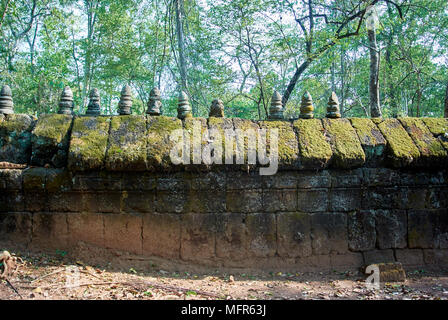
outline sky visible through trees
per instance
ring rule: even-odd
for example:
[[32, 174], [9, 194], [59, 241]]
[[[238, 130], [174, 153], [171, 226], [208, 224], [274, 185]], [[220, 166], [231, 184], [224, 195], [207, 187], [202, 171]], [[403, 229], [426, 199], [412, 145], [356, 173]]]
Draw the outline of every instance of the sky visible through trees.
[[[68, 84], [72, 89], [75, 99], [75, 114], [85, 114], [90, 90], [96, 88], [100, 91], [102, 114], [117, 114], [120, 91], [128, 83], [133, 90], [133, 114], [144, 114], [151, 88], [160, 87], [164, 115], [175, 116], [179, 91], [184, 90], [190, 98], [194, 116], [207, 116], [212, 101], [219, 98], [224, 102], [226, 117], [265, 119], [274, 89], [282, 94], [286, 118], [298, 118], [301, 96], [308, 90], [313, 98], [316, 117], [324, 117], [332, 90], [338, 95], [343, 117], [369, 117], [375, 114], [369, 89], [372, 79], [377, 79], [379, 87], [379, 110], [384, 117], [411, 116], [442, 117], [448, 101], [448, 4], [445, 0], [176, 0], [0, 0], [0, 84], [8, 84], [12, 89], [16, 113], [42, 114], [55, 112], [62, 89]], [[372, 8], [378, 17], [373, 34], [368, 35], [367, 17]], [[373, 70], [372, 57], [379, 57], [379, 70]], [[371, 46], [374, 35], [376, 46]]]

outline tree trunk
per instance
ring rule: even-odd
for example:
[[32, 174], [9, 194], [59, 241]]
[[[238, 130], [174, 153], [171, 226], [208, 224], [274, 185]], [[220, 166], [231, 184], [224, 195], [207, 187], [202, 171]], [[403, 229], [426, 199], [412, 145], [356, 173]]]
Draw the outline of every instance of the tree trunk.
[[379, 53], [377, 48], [376, 37], [376, 33], [375, 29], [371, 30], [368, 30], [368, 35], [370, 51], [370, 79], [369, 83], [370, 105], [371, 117], [380, 117], [382, 116], [379, 99]]
[[178, 44], [179, 63], [179, 67], [181, 79], [181, 83], [180, 88], [182, 91], [186, 91], [187, 87], [187, 79], [186, 75], [187, 73], [186, 68], [185, 55], [185, 50], [184, 35], [182, 19], [183, 19], [182, 14], [183, 0], [175, 0], [176, 25], [176, 29]]
[[448, 83], [447, 83], [445, 96], [445, 100], [444, 115], [445, 118], [448, 118]]

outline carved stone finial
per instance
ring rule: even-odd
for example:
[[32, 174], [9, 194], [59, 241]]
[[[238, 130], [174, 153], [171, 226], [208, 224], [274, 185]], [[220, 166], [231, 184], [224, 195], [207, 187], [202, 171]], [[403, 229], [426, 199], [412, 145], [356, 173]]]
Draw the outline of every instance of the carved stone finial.
[[148, 107], [146, 113], [150, 115], [157, 116], [161, 115], [161, 110], [162, 104], [160, 100], [161, 100], [160, 93], [159, 89], [155, 87], [151, 90], [149, 100], [147, 104]]
[[305, 119], [310, 119], [314, 118], [314, 110], [312, 98], [309, 92], [307, 91], [302, 97], [301, 105], [300, 110], [300, 116], [298, 117]]
[[73, 99], [73, 94], [71, 88], [67, 85], [62, 91], [59, 103], [59, 108], [58, 113], [61, 114], [65, 114], [72, 115], [73, 113], [74, 104]]
[[101, 112], [100, 107], [100, 97], [98, 89], [94, 88], [90, 91], [89, 97], [90, 99], [86, 113], [86, 115], [100, 115]]
[[132, 95], [131, 88], [130, 86], [126, 84], [122, 89], [119, 104], [118, 102], [119, 110], [119, 114], [122, 115], [129, 115], [131, 114], [132, 100]]
[[3, 85], [0, 92], [0, 114], [14, 114], [13, 105], [12, 93], [10, 87], [7, 85]]
[[179, 96], [178, 99], [178, 109], [177, 107], [178, 114], [178, 118], [180, 119], [184, 119], [192, 116], [191, 111], [192, 110], [190, 105], [189, 102], [188, 97], [186, 93], [182, 91]]
[[333, 91], [329, 99], [327, 109], [327, 113], [326, 117], [329, 118], [341, 118], [341, 116], [339, 108], [339, 103], [337, 95]]
[[223, 103], [220, 99], [216, 99], [212, 101], [212, 102], [209, 113], [209, 117], [224, 117], [224, 107]]
[[269, 111], [269, 119], [274, 119], [279, 120], [284, 118], [283, 115], [283, 111], [282, 96], [276, 91], [275, 90], [271, 99], [271, 105]]

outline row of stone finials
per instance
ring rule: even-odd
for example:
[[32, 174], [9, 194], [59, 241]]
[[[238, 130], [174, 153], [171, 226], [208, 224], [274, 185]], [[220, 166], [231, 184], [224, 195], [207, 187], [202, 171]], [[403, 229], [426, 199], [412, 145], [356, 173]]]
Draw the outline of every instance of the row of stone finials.
[[[63, 91], [59, 103], [58, 114], [73, 114], [74, 103], [72, 90], [67, 85]], [[0, 114], [10, 114], [14, 113], [12, 95], [10, 87], [4, 84], [0, 92]], [[284, 119], [283, 112], [282, 96], [275, 90], [271, 100], [271, 105], [269, 111], [269, 119], [276, 120]], [[127, 115], [131, 114], [132, 100], [132, 93], [129, 85], [125, 85], [122, 90], [120, 100], [118, 104], [120, 115]], [[161, 115], [161, 100], [159, 88], [153, 88], [150, 93], [150, 97], [147, 105], [148, 107], [146, 113], [150, 115]], [[300, 118], [309, 119], [314, 118], [314, 109], [310, 93], [306, 92], [302, 98], [300, 110]], [[181, 92], [178, 98], [178, 118], [183, 119], [192, 116], [192, 110], [187, 96], [185, 92]], [[86, 115], [100, 115], [100, 98], [98, 89], [94, 88], [89, 95], [90, 100], [87, 108]], [[328, 104], [326, 118], [340, 118], [341, 116], [339, 109], [339, 102], [336, 94], [332, 91]], [[217, 99], [212, 102], [209, 114], [210, 117], [224, 117], [224, 106], [221, 100]]]

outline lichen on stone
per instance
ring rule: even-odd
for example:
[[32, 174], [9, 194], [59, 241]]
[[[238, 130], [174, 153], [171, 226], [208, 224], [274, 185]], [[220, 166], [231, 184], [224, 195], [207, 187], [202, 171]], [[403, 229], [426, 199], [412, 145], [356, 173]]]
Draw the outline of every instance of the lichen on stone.
[[447, 151], [448, 151], [448, 118], [422, 118], [422, 119], [426, 125], [433, 135], [434, 135]]
[[[208, 142], [208, 132], [207, 119], [199, 117], [186, 117], [183, 121], [183, 125], [185, 130], [189, 133], [190, 139], [190, 163], [195, 165], [197, 168], [204, 169], [208, 166], [196, 166], [202, 163], [202, 150]], [[196, 138], [195, 137], [196, 134], [200, 134], [198, 138], [201, 144], [196, 146], [194, 143]], [[195, 127], [200, 128], [200, 132], [195, 132]]]
[[279, 167], [290, 168], [298, 168], [300, 164], [299, 163], [299, 156], [298, 141], [291, 122], [289, 121], [259, 121], [260, 128], [267, 128], [267, 143], [268, 149], [266, 150], [271, 150], [271, 145], [270, 130], [274, 129], [278, 129], [278, 161]]
[[399, 119], [402, 124], [406, 130], [413, 140], [415, 144], [418, 148], [420, 152], [419, 164], [424, 164], [425, 160], [427, 165], [434, 164], [432, 165], [442, 164], [446, 161], [448, 156], [447, 152], [439, 141], [433, 135], [425, 124], [422, 119], [418, 118], [410, 118], [401, 118]]
[[[257, 150], [257, 133], [260, 128], [259, 124], [255, 121], [247, 119], [237, 118], [233, 118], [233, 127], [235, 131], [235, 140], [232, 146], [225, 144], [226, 152], [232, 153], [233, 157], [233, 163], [237, 164], [237, 159], [236, 154], [238, 146], [237, 144], [238, 140], [242, 140], [239, 143], [242, 143], [242, 148], [244, 151], [243, 160], [243, 164], [238, 164], [242, 170], [246, 171], [255, 168], [256, 162], [249, 164], [248, 153], [249, 150]], [[249, 135], [253, 134], [253, 137], [249, 139]], [[245, 137], [238, 136], [242, 133]]]
[[151, 116], [147, 115], [147, 161], [148, 169], [155, 171], [159, 169], [163, 170], [167, 170], [171, 169], [173, 165], [170, 159], [170, 151], [175, 146], [175, 142], [170, 141], [170, 134], [175, 130], [182, 129], [182, 121], [174, 117], [162, 116]]
[[146, 170], [147, 149], [146, 132], [146, 120], [145, 116], [133, 115], [112, 116], [111, 123], [111, 127], [109, 136], [109, 140], [107, 148], [105, 164], [106, 169], [114, 171], [139, 171]]
[[218, 117], [212, 117], [208, 118], [208, 129], [210, 134], [211, 130], [217, 130], [219, 133], [221, 138], [222, 146], [222, 162], [224, 165], [225, 161], [225, 131], [228, 130], [233, 130], [234, 128], [232, 119], [228, 118]]
[[372, 120], [367, 118], [349, 118], [350, 122], [355, 129], [357, 134], [365, 153], [366, 157], [366, 162], [370, 165], [377, 165], [382, 158], [386, 145], [386, 141], [378, 128]]
[[362, 166], [366, 162], [366, 157], [355, 129], [351, 125], [349, 119], [323, 119], [322, 121], [325, 129], [329, 137], [333, 152], [332, 163], [338, 168], [350, 168]]
[[304, 169], [322, 169], [326, 167], [333, 153], [331, 147], [324, 134], [324, 129], [321, 120], [317, 119], [301, 119], [294, 121], [293, 126], [297, 132], [300, 157], [301, 164]]
[[48, 164], [58, 167], [62, 167], [66, 165], [67, 161], [67, 155], [69, 144], [69, 136], [72, 123], [72, 116], [63, 114], [47, 114], [40, 116], [32, 132], [32, 150], [31, 163], [33, 164], [42, 166]]
[[5, 161], [20, 164], [27, 163], [31, 153], [31, 131], [34, 125], [35, 120], [30, 116], [23, 114], [10, 114], [5, 116], [3, 121], [0, 121], [0, 161]]
[[377, 125], [387, 142], [387, 156], [390, 161], [392, 166], [397, 167], [403, 167], [409, 165], [416, 159], [420, 158], [420, 153], [418, 149], [415, 145], [412, 139], [408, 134], [401, 124], [399, 120], [395, 119], [386, 119]]
[[74, 121], [71, 138], [68, 159], [68, 166], [71, 171], [80, 171], [96, 169], [101, 169], [104, 164], [107, 146], [111, 118], [104, 116], [83, 116], [81, 117], [76, 117]]

